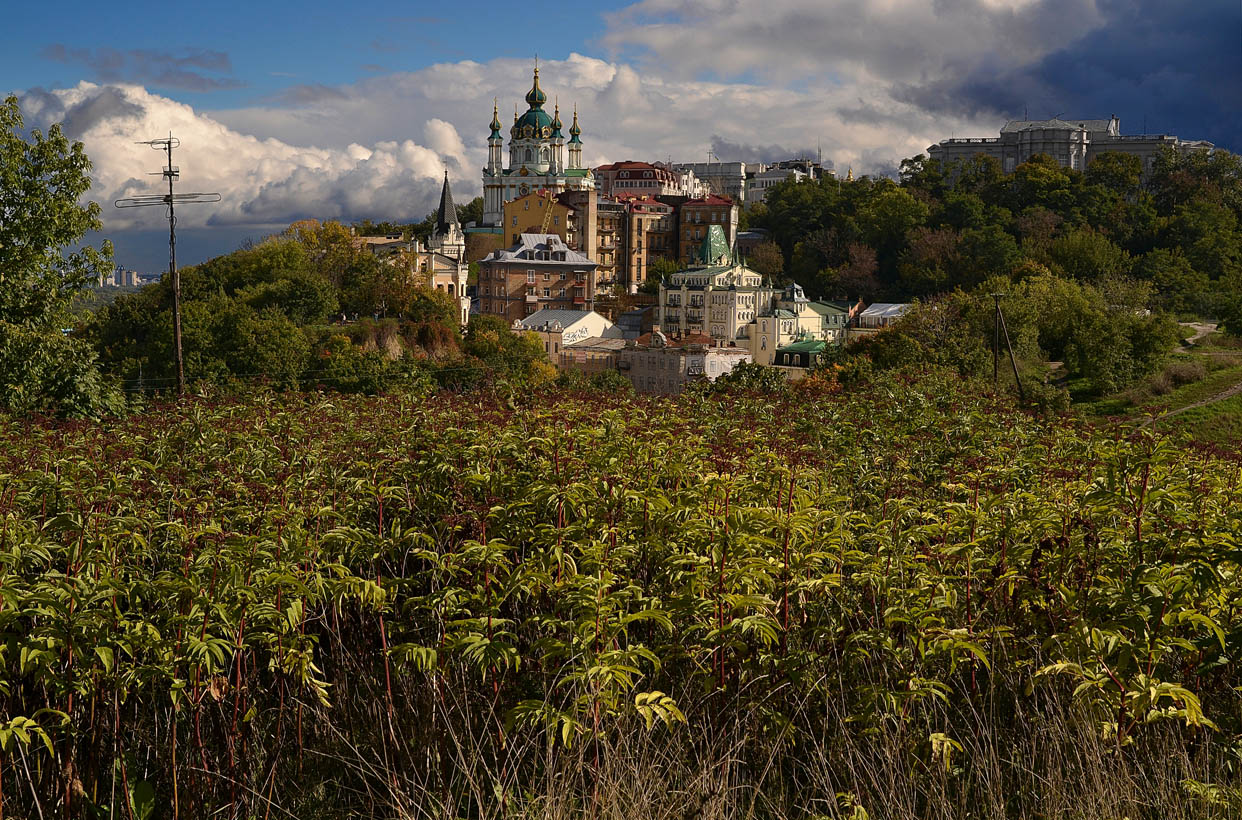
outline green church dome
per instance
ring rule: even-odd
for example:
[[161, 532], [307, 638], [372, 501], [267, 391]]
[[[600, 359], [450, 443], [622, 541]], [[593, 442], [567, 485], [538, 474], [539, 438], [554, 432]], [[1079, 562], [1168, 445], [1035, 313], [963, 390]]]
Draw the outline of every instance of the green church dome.
[[525, 97], [526, 102], [533, 108], [541, 106], [546, 103], [547, 97], [546, 93], [541, 90], [539, 83], [539, 73], [537, 65], [534, 71], [534, 78], [532, 87]]
[[512, 136], [516, 139], [545, 139], [551, 137], [553, 120], [544, 110], [537, 108], [532, 108], [523, 114], [515, 123], [512, 129]]
[[529, 110], [516, 119], [510, 135], [515, 139], [546, 139], [551, 138], [554, 124], [552, 118], [541, 107], [548, 97], [539, 86], [539, 74], [536, 66], [534, 73], [534, 80], [532, 88], [525, 98], [530, 106]]

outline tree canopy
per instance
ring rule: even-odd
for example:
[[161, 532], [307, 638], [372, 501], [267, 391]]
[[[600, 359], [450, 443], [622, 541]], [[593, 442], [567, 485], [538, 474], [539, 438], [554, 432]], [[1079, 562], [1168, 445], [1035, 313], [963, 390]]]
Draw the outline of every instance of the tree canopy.
[[1066, 168], [1046, 155], [1036, 155], [1007, 175], [995, 159], [982, 155], [949, 165], [922, 155], [902, 162], [899, 182], [867, 177], [852, 181], [783, 182], [770, 190], [763, 206], [749, 216], [751, 227], [768, 229], [783, 257], [785, 273], [804, 286], [812, 296], [835, 298], [861, 295], [898, 301], [973, 287], [995, 274], [1017, 281], [1032, 273], [1047, 272], [1088, 284], [1120, 276], [1133, 276], [1153, 284], [1151, 308], [1214, 317], [1242, 298], [1242, 159], [1228, 152], [1178, 154], [1170, 150], [1160, 156], [1145, 178], [1139, 158], [1111, 151], [1096, 156], [1084, 172]]
[[0, 407], [20, 414], [37, 413], [95, 416], [119, 410], [123, 405], [121, 393], [100, 376], [92, 350], [78, 338], [67, 335], [71, 321], [69, 307], [73, 296], [112, 267], [110, 242], [96, 248], [82, 242], [88, 234], [101, 228], [99, 204], [81, 201], [90, 188], [90, 163], [80, 142], [70, 142], [56, 124], [45, 133], [35, 129], [25, 135], [23, 118], [16, 97], [9, 96], [0, 106], [0, 399]]

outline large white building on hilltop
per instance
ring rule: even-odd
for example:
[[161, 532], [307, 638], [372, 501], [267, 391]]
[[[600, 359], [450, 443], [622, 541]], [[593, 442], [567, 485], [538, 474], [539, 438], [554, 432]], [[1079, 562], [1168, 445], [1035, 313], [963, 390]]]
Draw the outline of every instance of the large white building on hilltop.
[[959, 161], [967, 161], [980, 153], [1000, 161], [1004, 173], [1012, 173], [1016, 167], [1037, 154], [1048, 154], [1063, 167], [1083, 171], [1094, 157], [1104, 152], [1119, 152], [1137, 156], [1142, 161], [1144, 175], [1150, 173], [1161, 151], [1167, 149], [1182, 153], [1213, 150], [1213, 144], [1202, 140], [1186, 140], [1170, 135], [1121, 135], [1119, 118], [1115, 117], [1105, 120], [1066, 120], [1058, 118], [1041, 121], [1018, 120], [1009, 122], [1002, 128], [998, 137], [980, 138], [960, 138], [944, 140], [928, 148], [928, 156], [947, 164]]
[[545, 190], [555, 194], [565, 191], [591, 191], [595, 184], [591, 170], [583, 166], [581, 132], [575, 107], [568, 141], [564, 139], [558, 104], [550, 117], [543, 108], [547, 101], [547, 94], [540, 88], [539, 69], [536, 63], [532, 88], [524, 97], [529, 109], [519, 116], [516, 109], [514, 123], [510, 130], [508, 160], [505, 164], [498, 107], [494, 106], [488, 145], [488, 162], [482, 173], [484, 212], [481, 228], [500, 228], [504, 218], [503, 204], [537, 190]]

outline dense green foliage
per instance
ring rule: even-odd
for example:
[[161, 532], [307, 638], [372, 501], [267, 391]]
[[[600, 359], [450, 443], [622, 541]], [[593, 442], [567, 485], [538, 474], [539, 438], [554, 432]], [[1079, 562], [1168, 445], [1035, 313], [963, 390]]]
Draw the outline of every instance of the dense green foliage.
[[20, 414], [37, 413], [96, 417], [123, 408], [120, 392], [99, 375], [91, 347], [63, 334], [70, 325], [70, 306], [74, 296], [111, 267], [111, 245], [107, 241], [98, 249], [81, 244], [88, 233], [101, 229], [98, 203], [80, 203], [90, 186], [90, 164], [80, 143], [70, 143], [56, 124], [45, 134], [38, 130], [23, 134], [23, 120], [16, 98], [10, 97], [0, 104], [0, 409]]
[[616, 404], [612, 395], [537, 393], [517, 402], [427, 395], [368, 398], [291, 393], [218, 406], [202, 400], [103, 426], [0, 427], [0, 664], [0, 790], [6, 815], [136, 816], [457, 817], [584, 816], [1100, 818], [1221, 817], [1242, 811], [1238, 762], [1242, 727], [1236, 692], [1242, 643], [1238, 574], [1242, 497], [1237, 455], [1196, 451], [1159, 436], [1093, 429], [1071, 419], [1022, 415], [949, 374], [915, 381], [889, 377], [848, 393], [724, 391]]
[[[995, 299], [989, 294], [1008, 290], [1002, 301], [1005, 323], [1027, 392], [1043, 396], [1050, 373], [1046, 361], [1062, 362], [1070, 378], [1083, 378], [1096, 394], [1110, 393], [1158, 371], [1179, 340], [1176, 324], [1165, 314], [1152, 314], [1145, 309], [1151, 290], [1149, 285], [1133, 279], [1105, 279], [1092, 285], [1042, 272], [1014, 283], [994, 277], [969, 293], [960, 290], [920, 300], [892, 329], [850, 347], [846, 355], [866, 354], [881, 370], [923, 363], [953, 367], [965, 376], [990, 376], [994, 368]], [[1012, 384], [1012, 371], [1004, 335], [1000, 346], [1005, 381]], [[1062, 400], [1049, 396], [1044, 399], [1058, 405]]]
[[[463, 341], [454, 299], [433, 289], [401, 259], [382, 261], [355, 243], [343, 225], [308, 221], [294, 224], [285, 234], [182, 271], [183, 331], [187, 378], [192, 382], [222, 383], [263, 379], [277, 386], [320, 385], [341, 390], [375, 393], [398, 386], [405, 390], [434, 378], [445, 384], [463, 385], [499, 379], [520, 382], [547, 380], [536, 364], [546, 357], [527, 340], [515, 337], [506, 326], [483, 325], [499, 335], [492, 347]], [[132, 390], [169, 387], [173, 382], [171, 287], [161, 282], [119, 297], [98, 311], [87, 324], [86, 336], [95, 344], [108, 371], [122, 377]]]
[[884, 297], [894, 300], [974, 287], [993, 275], [1019, 280], [1036, 269], [1090, 284], [1119, 275], [1133, 275], [1154, 286], [1153, 309], [1216, 316], [1242, 298], [1242, 158], [1222, 150], [1209, 155], [1165, 153], [1144, 181], [1139, 158], [1112, 152], [1095, 158], [1084, 173], [1064, 168], [1045, 155], [1036, 156], [1007, 175], [998, 162], [983, 156], [947, 167], [922, 155], [903, 162], [900, 183], [870, 177], [850, 182], [784, 183], [772, 189], [750, 220], [751, 225], [768, 229], [786, 256], [785, 270], [812, 294], [830, 297]]

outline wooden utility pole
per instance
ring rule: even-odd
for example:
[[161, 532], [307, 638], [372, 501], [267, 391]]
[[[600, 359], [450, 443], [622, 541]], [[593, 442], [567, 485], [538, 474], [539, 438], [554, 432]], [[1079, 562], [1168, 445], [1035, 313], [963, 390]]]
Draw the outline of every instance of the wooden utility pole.
[[1016, 359], [1008, 333], [1000, 303], [1001, 298], [1007, 295], [1002, 293], [992, 293], [995, 303], [994, 322], [993, 357], [994, 361], [993, 376], [994, 385], [998, 385], [1000, 342], [1002, 332], [1007, 347], [1016, 386], [1021, 400], [1025, 403], [1025, 395], [1016, 363]]
[[168, 193], [164, 195], [152, 195], [118, 199], [113, 203], [116, 208], [128, 208], [166, 205], [169, 225], [169, 272], [172, 297], [174, 349], [178, 395], [185, 395], [185, 377], [182, 341], [180, 276], [176, 262], [176, 225], [175, 204], [188, 204], [218, 202], [221, 198], [219, 193], [200, 193], [174, 194], [174, 182], [179, 176], [179, 168], [172, 163], [172, 153], [174, 148], [179, 146], [179, 140], [169, 133], [169, 137], [140, 142], [167, 153], [167, 165], [159, 173], [168, 180]]

